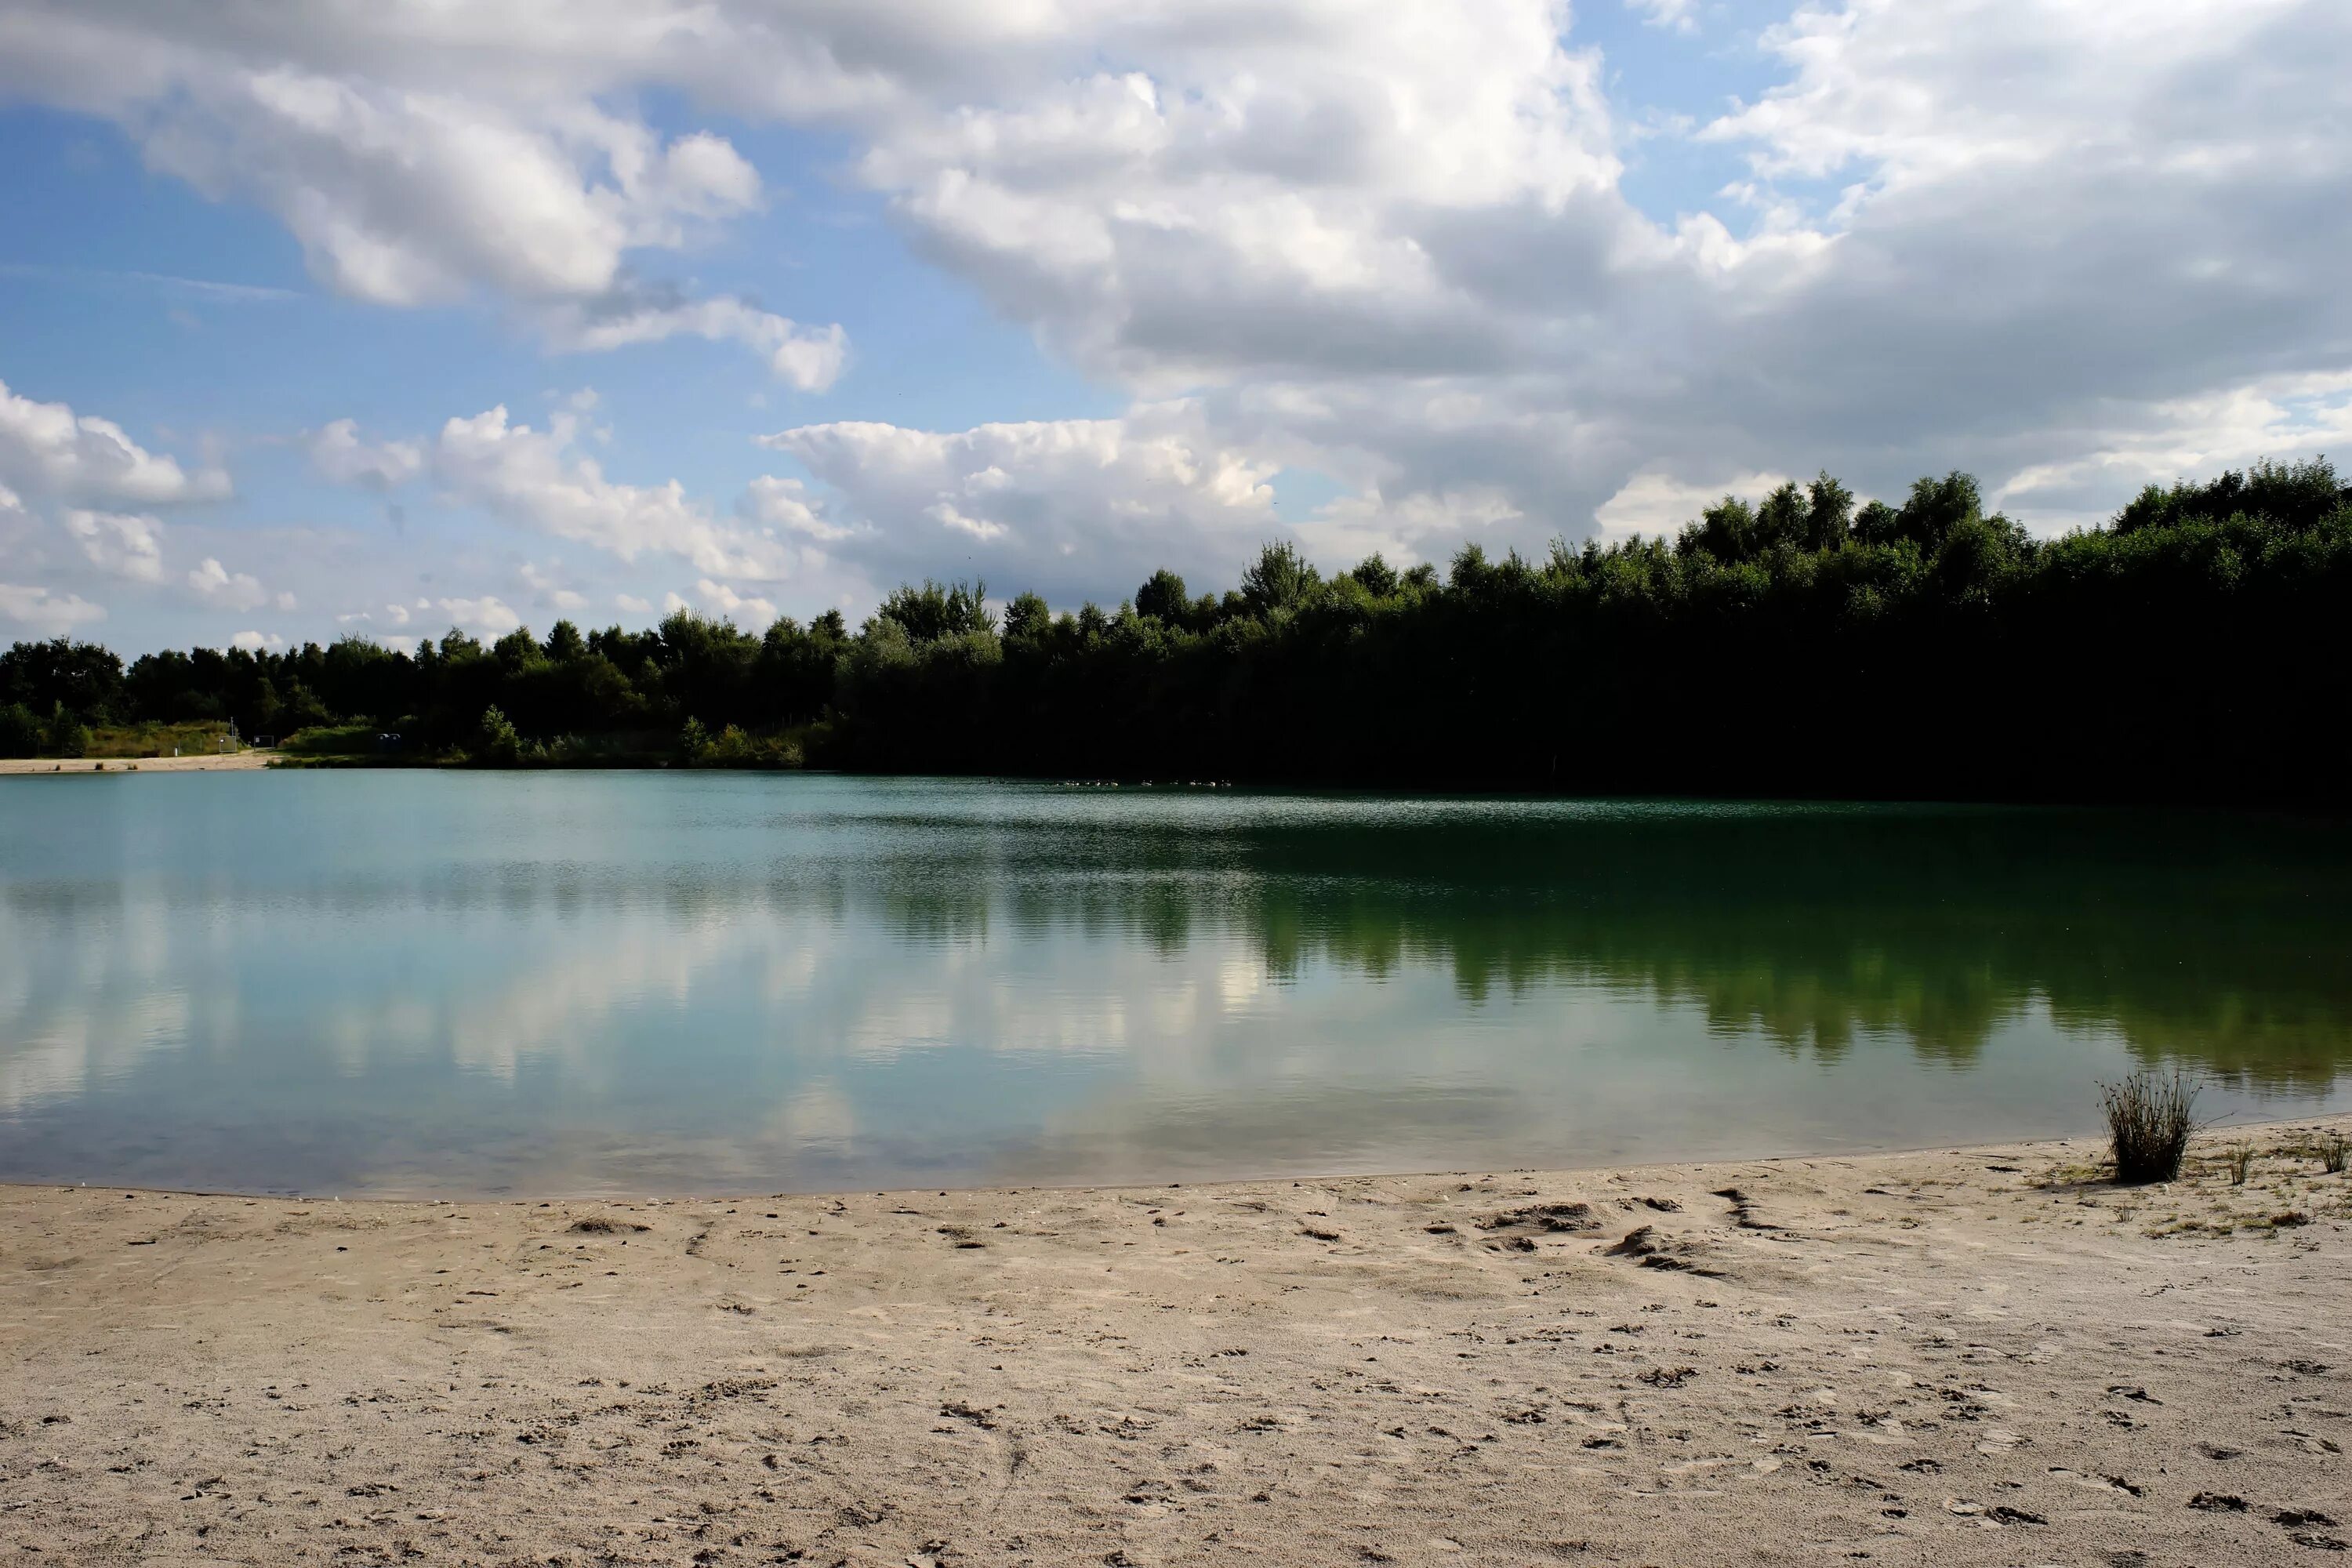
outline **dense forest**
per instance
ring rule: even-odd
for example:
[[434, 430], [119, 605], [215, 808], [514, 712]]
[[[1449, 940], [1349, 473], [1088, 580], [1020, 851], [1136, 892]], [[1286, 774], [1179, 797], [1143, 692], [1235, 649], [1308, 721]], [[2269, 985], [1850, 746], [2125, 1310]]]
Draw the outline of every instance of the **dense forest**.
[[91, 643], [19, 643], [0, 658], [0, 754], [74, 753], [91, 726], [234, 719], [247, 734], [293, 735], [297, 753], [513, 765], [672, 762], [1072, 777], [1587, 792], [2266, 802], [2339, 807], [2352, 798], [2352, 496], [2323, 458], [2144, 491], [2105, 527], [2040, 542], [1984, 505], [1970, 476], [1920, 479], [1901, 505], [1863, 504], [1832, 477], [1713, 506], [1675, 538], [1555, 546], [1539, 561], [1465, 547], [1444, 571], [1371, 559], [1327, 578], [1289, 544], [1269, 544], [1230, 592], [1200, 595], [1162, 570], [1118, 606], [1056, 615], [1033, 593], [992, 611], [980, 584], [901, 587], [854, 632], [837, 613], [752, 633], [682, 613], [646, 631], [518, 630], [486, 645], [457, 631], [404, 654], [357, 637], [276, 654], [197, 649], [121, 660]]

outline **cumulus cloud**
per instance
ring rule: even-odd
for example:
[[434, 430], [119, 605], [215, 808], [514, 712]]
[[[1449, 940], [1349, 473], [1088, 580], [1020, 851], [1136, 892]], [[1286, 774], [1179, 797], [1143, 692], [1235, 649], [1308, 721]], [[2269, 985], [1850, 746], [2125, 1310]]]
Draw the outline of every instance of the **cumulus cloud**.
[[186, 574], [187, 585], [197, 597], [213, 605], [232, 610], [251, 610], [268, 604], [282, 611], [290, 611], [297, 605], [293, 595], [287, 593], [271, 594], [251, 574], [229, 572], [216, 558], [205, 557], [198, 566]]
[[233, 648], [249, 652], [257, 652], [280, 648], [285, 645], [285, 637], [278, 634], [249, 629], [237, 631], [231, 636], [229, 646]]
[[1696, 31], [1696, 0], [1626, 0], [1630, 7], [1641, 15], [1647, 25], [1684, 33]]
[[2225, 391], [2167, 402], [2111, 426], [2090, 420], [2068, 432], [2070, 456], [2019, 468], [1994, 490], [1991, 500], [2016, 514], [2042, 521], [2046, 527], [2087, 524], [2113, 512], [2116, 498], [2175, 478], [2297, 453], [2352, 451], [2352, 371], [2265, 378]]
[[152, 516], [98, 512], [75, 509], [67, 512], [63, 525], [77, 542], [85, 559], [104, 574], [131, 581], [152, 584], [162, 583], [164, 574], [161, 546], [163, 524]]
[[760, 438], [761, 445], [793, 457], [839, 494], [849, 522], [833, 521], [791, 480], [755, 484], [746, 500], [751, 511], [820, 543], [826, 554], [885, 582], [950, 567], [1066, 598], [1103, 593], [1161, 562], [1195, 574], [1234, 568], [1263, 539], [1281, 531], [1268, 481], [1276, 465], [1248, 451], [1220, 446], [1193, 404], [1140, 405], [1124, 418], [986, 425], [958, 432], [931, 432], [866, 421], [799, 426]]
[[[147, 163], [215, 198], [248, 201], [274, 213], [299, 244], [312, 273], [342, 294], [391, 307], [453, 300], [482, 289], [521, 303], [592, 300], [613, 292], [634, 253], [678, 250], [764, 205], [760, 174], [725, 137], [703, 129], [667, 137], [625, 103], [642, 87], [680, 86], [776, 59], [759, 19], [667, 4], [598, 8], [598, 14], [485, 13], [457, 27], [428, 0], [300, 16], [156, 12], [134, 4], [45, 5], [36, 0], [0, 20], [0, 91], [110, 118], [139, 143]], [[816, 374], [824, 360], [822, 343], [744, 321], [716, 335], [751, 342], [792, 378]], [[719, 55], [731, 44], [750, 50], [730, 64]]]
[[740, 595], [727, 585], [706, 578], [698, 581], [698, 589], [705, 607], [727, 618], [757, 629], [766, 626], [778, 617], [777, 606], [769, 599]]
[[590, 545], [632, 563], [649, 552], [672, 555], [715, 577], [772, 581], [788, 574], [792, 559], [774, 539], [752, 529], [717, 521], [677, 482], [644, 487], [607, 479], [594, 458], [574, 451], [580, 416], [568, 407], [554, 414], [546, 431], [510, 422], [506, 407], [499, 405], [470, 418], [453, 417], [446, 423], [432, 451], [435, 475], [450, 494], [551, 536]]
[[67, 404], [37, 402], [16, 394], [0, 381], [0, 482], [70, 500], [157, 505], [218, 499], [228, 494], [227, 476], [214, 468], [189, 474], [173, 457], [147, 452], [113, 422], [93, 416], [78, 416]]
[[393, 489], [417, 476], [424, 467], [425, 454], [416, 443], [395, 440], [370, 444], [360, 437], [355, 420], [346, 418], [331, 422], [309, 436], [305, 446], [315, 469], [330, 480], [382, 490]]
[[1728, 494], [1754, 500], [1788, 482], [1789, 475], [1756, 472], [1729, 477], [1717, 483], [1689, 483], [1659, 472], [1646, 472], [1635, 475], [1595, 510], [1599, 534], [1612, 541], [1642, 537], [1671, 537], [1705, 510]]
[[[819, 545], [837, 542], [852, 537], [855, 531], [826, 517], [822, 501], [811, 496], [801, 479], [763, 475], [753, 478], [738, 505], [738, 513], [771, 529], [778, 529]], [[764, 438], [763, 444], [782, 447], [783, 436]]]
[[[369, 625], [380, 620], [386, 625], [397, 626], [409, 625], [413, 617], [409, 606], [396, 603], [386, 605], [377, 611], [356, 611], [338, 615], [336, 618], [339, 625], [353, 626]], [[413, 642], [413, 638], [404, 639], [380, 636], [378, 640], [389, 643], [404, 640]], [[428, 609], [432, 606], [430, 601], [419, 600], [417, 609]]]
[[[317, 12], [302, 18], [160, 14], [130, 5], [29, 5], [0, 20], [0, 91], [112, 119], [140, 145], [148, 163], [220, 200], [253, 201], [287, 225], [315, 275], [341, 293], [383, 306], [419, 306], [486, 289], [515, 300], [593, 300], [614, 291], [632, 253], [680, 249], [765, 205], [760, 173], [724, 137], [704, 129], [667, 137], [614, 101], [663, 82], [662, 56], [702, 58], [684, 75], [708, 75], [730, 33], [768, 33], [751, 16], [706, 16], [660, 2], [599, 16], [486, 13], [454, 29], [434, 4], [407, 0], [373, 14]], [[840, 328], [809, 331], [725, 300], [667, 326], [640, 319], [631, 342], [688, 331], [750, 343], [796, 385], [824, 385], [840, 367]]]
[[76, 595], [60, 593], [45, 586], [0, 583], [0, 617], [24, 627], [38, 637], [63, 636], [77, 627], [105, 617], [106, 609]]
[[525, 562], [520, 570], [520, 575], [532, 594], [535, 604], [566, 614], [576, 612], [585, 607], [589, 601], [583, 594], [563, 586], [533, 563]]
[[498, 637], [519, 628], [523, 623], [519, 614], [493, 595], [474, 598], [445, 597], [432, 602], [431, 605], [448, 616], [454, 625], [466, 631], [487, 637]]
[[46, 530], [16, 494], [0, 484], [0, 566], [30, 571], [47, 564]]
[[525, 105], [309, 72], [289, 64], [221, 72], [196, 57], [166, 62], [185, 96], [145, 106], [143, 146], [150, 163], [214, 195], [249, 198], [277, 212], [301, 245], [313, 271], [338, 290], [377, 304], [405, 305], [455, 299], [479, 283], [527, 297], [591, 296], [611, 288], [629, 249], [682, 246], [693, 223], [730, 217], [757, 205], [759, 178], [724, 139], [699, 132], [664, 144], [648, 128], [576, 101], [537, 115]]
[[[2352, 13], [2311, 0], [2165, 0], [2160, 17], [2082, 0], [2030, 7], [1860, 1], [1805, 6], [1763, 37], [1783, 82], [1695, 132], [1748, 159], [1750, 174], [1704, 210], [1663, 222], [1626, 200], [1616, 163], [1625, 135], [1558, 15], [1543, 5], [1281, 14], [1303, 38], [1326, 23], [1349, 29], [1306, 69], [1275, 70], [1283, 44], [1243, 26], [1211, 50], [1100, 24], [1106, 59], [1013, 94], [892, 121], [857, 165], [921, 244], [1080, 364], [1140, 387], [1194, 386], [1215, 438], [1330, 473], [1354, 492], [1326, 521], [1458, 513], [1421, 546], [1489, 531], [1519, 543], [1593, 530], [1596, 510], [1643, 474], [1694, 486], [1730, 474], [1828, 465], [1866, 488], [1892, 491], [1919, 472], [1967, 465], [1992, 482], [2080, 458], [2083, 432], [2125, 441], [2274, 377], [2339, 369], [2352, 337], [2352, 306], [2335, 279], [2352, 222], [2352, 146], [2308, 132], [2347, 102], [2336, 62], [2352, 47]], [[2215, 429], [2166, 446], [2219, 450]]]
[[549, 337], [556, 346], [576, 352], [595, 352], [684, 336], [739, 342], [763, 355], [775, 377], [803, 392], [824, 392], [838, 379], [847, 361], [847, 336], [838, 324], [811, 329], [734, 298], [659, 301], [625, 299], [609, 306], [569, 308], [549, 314]]
[[[502, 409], [447, 426], [423, 457], [447, 489], [530, 527], [633, 560], [650, 550], [718, 583], [778, 583], [822, 560], [889, 576], [986, 566], [999, 580], [1106, 595], [1159, 560], [1222, 572], [1252, 537], [1285, 531], [1338, 552], [1380, 540], [1432, 557], [1462, 537], [1536, 546], [1549, 533], [1624, 529], [1727, 480], [1824, 466], [1880, 494], [1923, 472], [1964, 465], [2043, 526], [2085, 514], [2108, 483], [2234, 458], [2251, 436], [2309, 450], [2343, 399], [2314, 385], [2352, 357], [2352, 299], [2339, 284], [2352, 222], [2352, 141], [2323, 132], [2347, 117], [2352, 10], [2326, 0], [1807, 1], [1772, 20], [1731, 9], [1775, 82], [1689, 128], [1612, 100], [1612, 71], [1559, 0], [1288, 0], [1239, 8], [1098, 0], [1003, 6], [910, 0], [793, 8], [711, 0], [451, 14], [430, 0], [287, 9], [26, 2], [0, 17], [0, 89], [116, 120], [158, 168], [275, 211], [334, 287], [394, 304], [495, 289], [564, 346], [592, 349], [689, 334], [749, 345], [791, 386], [821, 389], [842, 373], [842, 338], [733, 299], [689, 300], [637, 284], [631, 258], [679, 248], [766, 201], [758, 174], [716, 133], [656, 132], [632, 105], [655, 100], [738, 122], [789, 121], [840, 138], [848, 176], [885, 201], [898, 233], [1078, 370], [1136, 398], [1129, 416], [930, 432], [835, 423], [774, 437], [808, 472], [755, 485], [723, 520], [667, 488], [609, 481], [562, 429], [509, 425]], [[1737, 181], [1672, 213], [1643, 210], [1622, 179], [1633, 128], [1737, 166]], [[18, 404], [0, 402], [0, 480], [40, 495], [63, 489], [59, 440], [8, 434]], [[169, 465], [92, 431], [79, 472], [115, 474], [81, 505], [161, 506], [125, 476]], [[1342, 492], [1311, 517], [1280, 520], [1254, 492], [1280, 467], [1314, 470]], [[1634, 0], [1665, 49], [1701, 8], [1681, 0]]]

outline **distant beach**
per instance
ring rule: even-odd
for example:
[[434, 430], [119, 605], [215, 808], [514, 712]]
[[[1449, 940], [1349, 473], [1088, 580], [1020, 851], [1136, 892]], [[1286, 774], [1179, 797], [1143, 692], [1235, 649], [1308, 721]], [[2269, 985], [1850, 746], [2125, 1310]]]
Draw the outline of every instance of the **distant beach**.
[[139, 772], [203, 772], [257, 771], [268, 767], [276, 758], [276, 752], [247, 751], [230, 753], [210, 753], [174, 757], [111, 758], [94, 759], [26, 758], [0, 759], [0, 776], [37, 774]]

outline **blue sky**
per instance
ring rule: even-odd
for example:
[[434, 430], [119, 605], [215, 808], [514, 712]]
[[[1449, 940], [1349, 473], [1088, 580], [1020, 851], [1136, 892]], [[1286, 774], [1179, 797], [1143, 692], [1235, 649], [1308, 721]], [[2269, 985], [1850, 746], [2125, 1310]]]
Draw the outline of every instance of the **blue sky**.
[[2347, 159], [2304, 132], [2345, 107], [2346, 22], [2321, 5], [2165, 0], [2168, 26], [2122, 30], [2094, 5], [1592, 4], [1371, 5], [959, 6], [891, 0], [849, 14], [674, 9], [668, 0], [450, 16], [418, 0], [258, 26], [243, 14], [0, 0], [0, 637], [71, 631], [123, 649], [545, 627], [553, 618], [642, 623], [679, 604], [740, 621], [865, 607], [900, 577], [985, 575], [992, 591], [1115, 602], [1162, 563], [1214, 584], [1274, 536], [1338, 566], [1376, 548], [1401, 561], [1671, 526], [1713, 495], [1828, 467], [1879, 493], [1955, 465], [2044, 531], [2093, 521], [2148, 480], [2321, 447], [2347, 426], [2351, 329], [2336, 285]]

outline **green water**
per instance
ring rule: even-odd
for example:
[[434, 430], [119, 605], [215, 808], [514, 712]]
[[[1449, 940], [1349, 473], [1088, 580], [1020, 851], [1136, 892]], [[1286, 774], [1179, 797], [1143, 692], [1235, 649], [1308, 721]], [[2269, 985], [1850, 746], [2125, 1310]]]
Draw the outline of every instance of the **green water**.
[[2145, 1063], [2200, 1074], [2206, 1114], [2243, 1119], [2352, 1105], [2352, 834], [2337, 825], [2217, 816], [1870, 805], [1758, 805], [1360, 797], [781, 775], [363, 773], [33, 777], [0, 781], [0, 1178], [338, 1193], [686, 1192], [1150, 1180], [1420, 1168], [1475, 1169], [1934, 1144], [2083, 1131], [2095, 1121], [2095, 1083]]

